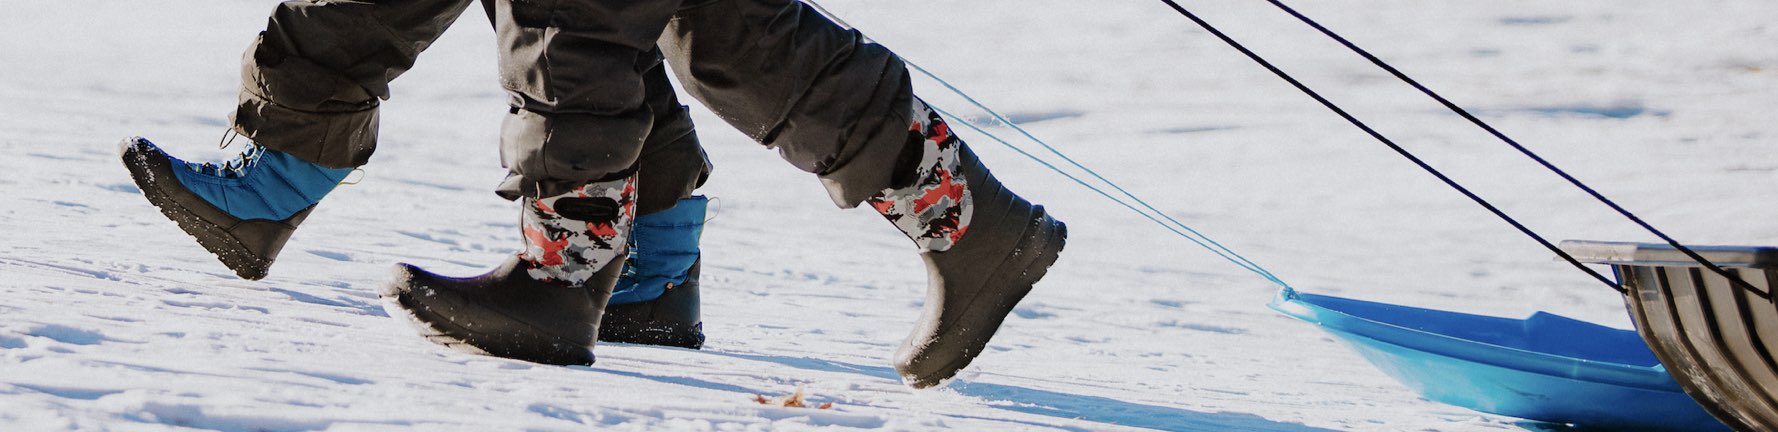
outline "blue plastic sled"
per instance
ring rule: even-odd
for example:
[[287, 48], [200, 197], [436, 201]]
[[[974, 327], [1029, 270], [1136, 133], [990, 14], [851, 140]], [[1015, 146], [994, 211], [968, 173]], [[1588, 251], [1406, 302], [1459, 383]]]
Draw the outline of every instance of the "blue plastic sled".
[[1428, 399], [1484, 412], [1592, 429], [1716, 431], [1727, 429], [1684, 392], [1635, 331], [1615, 329], [1542, 312], [1522, 320], [1449, 312], [1284, 291], [1269, 305], [1275, 310], [1317, 325], [1342, 339], [1376, 367]]

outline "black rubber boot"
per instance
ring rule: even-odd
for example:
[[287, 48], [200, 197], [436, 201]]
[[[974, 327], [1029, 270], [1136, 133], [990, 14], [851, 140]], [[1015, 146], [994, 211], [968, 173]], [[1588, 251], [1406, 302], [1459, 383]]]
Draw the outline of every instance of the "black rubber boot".
[[896, 354], [894, 364], [906, 384], [915, 388], [929, 388], [949, 379], [981, 353], [1004, 319], [1057, 259], [1067, 236], [1066, 225], [1002, 186], [974, 154], [950, 132], [942, 119], [916, 100], [915, 117], [925, 122], [915, 124], [906, 160], [912, 174], [907, 186], [888, 189], [868, 202], [917, 243], [929, 274], [929, 288], [924, 310], [911, 334]]
[[699, 274], [700, 264], [693, 264], [685, 282], [678, 285], [670, 285], [660, 297], [650, 301], [611, 306], [607, 309], [600, 327], [598, 340], [602, 342], [645, 344], [700, 349], [705, 341], [700, 315]]
[[149, 201], [242, 279], [261, 280], [299, 224], [311, 213], [314, 207], [310, 206], [283, 220], [254, 219], [246, 220], [235, 217], [211, 204], [182, 185], [173, 172], [174, 160], [147, 140], [138, 137], [127, 139], [123, 144], [122, 161], [129, 171], [135, 183]]
[[571, 287], [535, 279], [527, 275], [528, 263], [515, 255], [487, 274], [469, 278], [443, 277], [407, 264], [398, 265], [392, 280], [380, 290], [390, 316], [405, 317], [427, 340], [462, 351], [554, 365], [588, 365], [593, 363], [594, 335], [598, 334], [601, 315], [622, 268], [622, 261], [612, 262], [581, 286]]
[[973, 198], [974, 216], [965, 235], [947, 251], [921, 253], [929, 272], [929, 289], [923, 312], [913, 331], [895, 356], [895, 366], [906, 384], [916, 388], [932, 387], [952, 377], [981, 353], [1004, 319], [1046, 273], [1064, 247], [1067, 231], [1065, 224], [1047, 215], [1042, 206], [1033, 205], [1001, 186], [968, 148], [962, 148], [962, 170]]
[[423, 336], [436, 343], [468, 352], [555, 365], [584, 365], [594, 363], [592, 351], [603, 313], [624, 268], [626, 245], [634, 219], [636, 176], [591, 183], [559, 195], [541, 198], [523, 197], [520, 225], [525, 248], [488, 273], [470, 278], [443, 277], [402, 263], [380, 292], [389, 315], [407, 318]]

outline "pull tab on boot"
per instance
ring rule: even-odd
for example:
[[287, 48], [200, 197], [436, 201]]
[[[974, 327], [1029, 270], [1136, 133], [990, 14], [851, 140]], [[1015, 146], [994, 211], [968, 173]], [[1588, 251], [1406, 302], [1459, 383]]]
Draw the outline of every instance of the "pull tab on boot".
[[525, 199], [521, 226], [525, 245], [519, 257], [529, 264], [528, 274], [535, 279], [570, 286], [580, 286], [607, 264], [623, 256], [634, 216], [636, 176], [632, 175], [622, 179], [591, 183], [558, 196]]
[[947, 251], [966, 233], [972, 214], [971, 196], [965, 178], [960, 169], [959, 150], [962, 144], [941, 117], [923, 102], [916, 100], [912, 106], [914, 119], [909, 132], [909, 145], [919, 147], [920, 157], [913, 167], [913, 182], [908, 186], [887, 188], [867, 199], [868, 203], [911, 239], [921, 251]]

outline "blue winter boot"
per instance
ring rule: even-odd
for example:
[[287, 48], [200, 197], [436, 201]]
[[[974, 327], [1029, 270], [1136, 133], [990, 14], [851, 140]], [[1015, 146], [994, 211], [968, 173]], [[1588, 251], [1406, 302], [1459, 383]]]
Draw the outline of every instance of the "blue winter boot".
[[353, 168], [327, 168], [297, 158], [288, 154], [251, 144], [234, 160], [219, 165], [212, 163], [189, 163], [169, 155], [144, 138], [135, 137], [124, 140], [122, 160], [147, 199], [240, 277], [251, 280], [261, 279], [295, 229], [323, 197], [351, 172]]
[[674, 207], [636, 218], [630, 237], [629, 257], [620, 279], [614, 290], [601, 324], [598, 340], [603, 342], [634, 343], [700, 349], [705, 339], [701, 326], [699, 284], [700, 251], [699, 244], [708, 202], [704, 196], [680, 199]]

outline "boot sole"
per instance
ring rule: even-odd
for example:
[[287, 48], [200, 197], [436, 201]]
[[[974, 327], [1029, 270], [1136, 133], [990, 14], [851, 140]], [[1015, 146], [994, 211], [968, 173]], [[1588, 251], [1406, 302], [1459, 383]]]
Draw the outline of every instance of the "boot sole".
[[698, 266], [695, 262], [684, 284], [669, 289], [656, 299], [638, 303], [608, 306], [601, 322], [597, 341], [602, 342], [641, 344], [696, 349], [701, 349], [706, 339], [702, 331], [702, 323], [699, 318], [700, 290]]
[[601, 332], [598, 338], [600, 342], [638, 344], [695, 349], [701, 349], [705, 339], [702, 330], [702, 323], [696, 323], [689, 327], [679, 326], [649, 326], [640, 324], [634, 325], [608, 320], [601, 323]]
[[[143, 194], [164, 216], [178, 225], [181, 230], [189, 235], [239, 277], [248, 280], [259, 280], [265, 277], [273, 261], [259, 256], [232, 235], [228, 229], [205, 218], [196, 211], [187, 207], [183, 202], [193, 200], [207, 207], [207, 213], [224, 214], [222, 210], [209, 205], [194, 195], [177, 199], [153, 181], [156, 175], [173, 176], [168, 165], [163, 161], [152, 160], [142, 149], [142, 145], [149, 145], [137, 139], [129, 139], [127, 149], [121, 157], [133, 180]], [[303, 217], [312, 207], [301, 211], [297, 217]], [[160, 169], [153, 165], [162, 165]]]
[[[382, 301], [382, 306], [386, 314], [393, 317], [405, 317], [404, 321], [413, 329], [428, 341], [464, 353], [475, 355], [492, 356], [488, 352], [457, 338], [451, 336], [430, 321], [422, 319], [395, 299], [384, 297]], [[462, 329], [459, 327], [451, 326], [456, 329]]]
[[[385, 312], [393, 317], [401, 317], [422, 336], [429, 341], [464, 353], [512, 359], [536, 363], [564, 366], [594, 364], [595, 360], [590, 348], [577, 349], [565, 348], [577, 344], [555, 337], [518, 334], [488, 335], [457, 324], [433, 311], [432, 306], [416, 300], [412, 289], [404, 289], [399, 285], [414, 286], [413, 275], [420, 269], [404, 264], [397, 267], [390, 282], [381, 287], [379, 292]], [[527, 348], [494, 352], [471, 341], [471, 339], [500, 339], [524, 342], [519, 345]], [[537, 347], [549, 347], [555, 349], [537, 349]], [[429, 295], [436, 295], [436, 289]]]
[[[993, 329], [981, 339], [981, 344], [972, 346], [968, 351], [979, 354], [1018, 304], [1034, 289], [1036, 283], [1046, 275], [1048, 270], [1058, 259], [1066, 244], [1067, 228], [1065, 223], [1048, 216], [1041, 206], [1033, 206], [1037, 216], [1033, 218], [1031, 228], [1040, 231], [1031, 237], [1032, 242], [1020, 245], [1019, 249], [1030, 248], [1041, 251], [1019, 266], [1010, 261], [996, 267], [991, 280], [1014, 280], [1012, 287], [1017, 293], [1005, 298], [1007, 302], [986, 316], [992, 317], [985, 327]], [[904, 384], [916, 389], [922, 389], [943, 385], [974, 360], [977, 355], [964, 355], [941, 366], [936, 374], [928, 376], [902, 375]], [[1041, 226], [1047, 222], [1049, 227]], [[973, 306], [973, 302], [965, 310]]]

